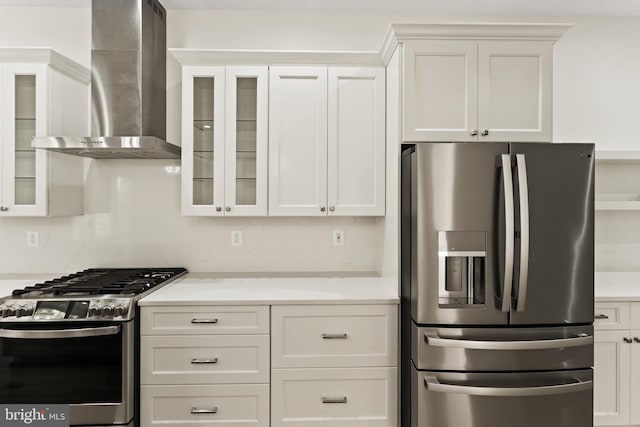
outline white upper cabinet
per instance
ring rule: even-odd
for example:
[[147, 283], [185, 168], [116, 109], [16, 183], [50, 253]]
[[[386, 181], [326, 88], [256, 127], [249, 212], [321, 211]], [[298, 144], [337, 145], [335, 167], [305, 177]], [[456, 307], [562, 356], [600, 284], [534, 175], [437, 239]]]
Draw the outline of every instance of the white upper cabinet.
[[86, 112], [88, 105], [89, 71], [49, 49], [28, 49], [0, 49], [0, 216], [45, 216], [82, 214], [83, 210], [83, 191], [84, 163], [82, 158], [32, 148], [31, 141], [34, 136], [67, 135], [82, 135], [88, 132], [88, 116]]
[[184, 66], [182, 73], [182, 200], [183, 214], [209, 216], [244, 216], [267, 215], [267, 103], [268, 96], [267, 67]]
[[380, 67], [270, 67], [269, 216], [323, 216], [327, 215], [360, 216], [383, 216], [385, 207], [385, 71]]
[[327, 67], [270, 67], [269, 138], [269, 215], [308, 216], [326, 216], [327, 190]]
[[553, 44], [568, 29], [569, 25], [515, 24], [408, 24], [392, 25], [382, 52], [388, 60], [397, 46], [401, 46], [404, 58], [402, 67], [403, 89], [402, 115], [403, 119], [402, 140], [408, 142], [431, 141], [463, 141], [550, 142], [552, 138], [552, 64]]

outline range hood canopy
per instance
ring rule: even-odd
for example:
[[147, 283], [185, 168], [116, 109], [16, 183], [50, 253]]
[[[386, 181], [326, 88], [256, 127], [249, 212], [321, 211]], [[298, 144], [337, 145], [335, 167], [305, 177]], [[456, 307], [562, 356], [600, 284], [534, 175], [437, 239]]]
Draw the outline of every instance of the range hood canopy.
[[91, 101], [91, 137], [38, 137], [33, 139], [32, 147], [95, 158], [180, 158], [180, 146], [166, 142], [166, 9], [156, 0], [92, 0]]

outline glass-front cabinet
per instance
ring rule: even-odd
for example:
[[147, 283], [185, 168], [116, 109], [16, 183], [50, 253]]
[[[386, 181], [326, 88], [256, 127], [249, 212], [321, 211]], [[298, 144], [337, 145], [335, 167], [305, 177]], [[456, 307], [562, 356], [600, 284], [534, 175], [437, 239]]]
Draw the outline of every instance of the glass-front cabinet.
[[267, 214], [267, 93], [268, 68], [264, 67], [184, 66], [183, 71], [183, 91], [182, 154], [183, 188], [182, 194], [183, 214], [188, 215], [219, 216], [263, 216]]
[[0, 48], [0, 133], [0, 216], [47, 216], [79, 214], [83, 212], [83, 163], [82, 158], [33, 149], [31, 143], [34, 136], [82, 135], [88, 131], [88, 119], [87, 104], [90, 76], [89, 70], [48, 48]]

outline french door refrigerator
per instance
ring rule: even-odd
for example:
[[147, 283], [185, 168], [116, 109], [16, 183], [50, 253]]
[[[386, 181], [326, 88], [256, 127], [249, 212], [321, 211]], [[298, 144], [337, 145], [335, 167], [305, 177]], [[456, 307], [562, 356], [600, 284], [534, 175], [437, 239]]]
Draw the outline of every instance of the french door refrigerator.
[[594, 145], [586, 144], [492, 143], [420, 143], [403, 148], [401, 181], [402, 347], [402, 427], [589, 427], [593, 425], [593, 366], [594, 196]]

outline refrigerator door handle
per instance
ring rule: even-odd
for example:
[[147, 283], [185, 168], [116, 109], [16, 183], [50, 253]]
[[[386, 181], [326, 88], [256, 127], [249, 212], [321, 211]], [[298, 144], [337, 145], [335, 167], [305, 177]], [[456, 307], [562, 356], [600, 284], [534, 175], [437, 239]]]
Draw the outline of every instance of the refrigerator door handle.
[[424, 384], [428, 391], [444, 393], [455, 393], [480, 396], [492, 396], [496, 397], [511, 396], [538, 396], [553, 395], [590, 390], [594, 387], [592, 380], [585, 380], [575, 379], [575, 382], [531, 387], [496, 387], [474, 386], [441, 383], [435, 376], [429, 375], [424, 375]]
[[511, 156], [507, 154], [501, 154], [501, 164], [504, 187], [505, 233], [505, 257], [503, 281], [503, 296], [501, 312], [510, 312], [513, 276], [514, 260], [514, 208], [513, 183], [511, 165]]
[[516, 305], [516, 311], [520, 312], [525, 310], [527, 291], [528, 278], [529, 258], [530, 225], [529, 214], [528, 181], [525, 154], [516, 154], [516, 162], [518, 178], [520, 221], [520, 250], [519, 287]]
[[592, 345], [594, 341], [594, 337], [589, 335], [585, 336], [580, 335], [574, 338], [535, 340], [502, 341], [475, 340], [440, 338], [435, 332], [425, 332], [425, 340], [428, 345], [436, 347], [442, 347], [483, 350], [533, 350], [554, 349]]

